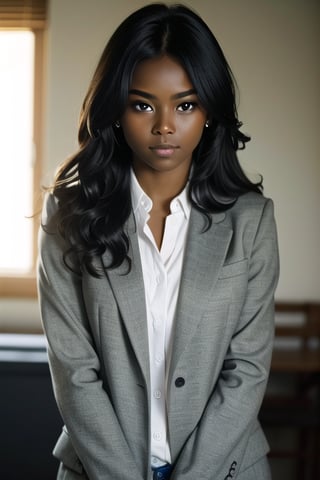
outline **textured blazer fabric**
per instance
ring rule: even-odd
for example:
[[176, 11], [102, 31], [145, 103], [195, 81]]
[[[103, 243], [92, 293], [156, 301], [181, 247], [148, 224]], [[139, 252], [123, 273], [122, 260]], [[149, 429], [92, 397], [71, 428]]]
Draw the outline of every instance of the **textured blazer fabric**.
[[[274, 331], [274, 293], [279, 273], [277, 240], [272, 201], [253, 193], [242, 195], [229, 211], [212, 215], [212, 226], [204, 232], [205, 218], [192, 208], [176, 316], [172, 355], [168, 374], [167, 397], [169, 438], [174, 469], [171, 480], [220, 480], [234, 478], [266, 454], [268, 446], [257, 419], [258, 412], [264, 395], [270, 365]], [[43, 324], [48, 341], [48, 354], [55, 395], [65, 426], [53, 453], [61, 462], [64, 479], [117, 480], [150, 479], [150, 431], [149, 427], [150, 395], [148, 340], [142, 271], [134, 219], [131, 215], [126, 228], [129, 236], [132, 267], [129, 273], [126, 265], [105, 272], [100, 279], [85, 273], [80, 277], [68, 270], [61, 259], [65, 242], [56, 234], [40, 232], [38, 283]], [[55, 197], [49, 195], [45, 204], [43, 221], [49, 224], [56, 207]], [[97, 266], [108, 265], [108, 253], [95, 260]]]

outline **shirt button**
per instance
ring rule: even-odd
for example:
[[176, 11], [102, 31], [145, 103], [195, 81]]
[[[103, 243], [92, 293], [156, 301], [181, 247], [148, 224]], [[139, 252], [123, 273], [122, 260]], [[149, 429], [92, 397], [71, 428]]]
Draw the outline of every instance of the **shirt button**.
[[153, 325], [154, 329], [157, 329], [155, 330], [159, 329], [161, 323], [159, 319], [154, 319], [153, 321]]
[[161, 433], [159, 432], [154, 432], [153, 435], [153, 439], [157, 441], [160, 441], [162, 437]]
[[160, 399], [161, 397], [161, 391], [159, 390], [155, 390], [154, 392], [154, 396], [156, 399]]
[[185, 385], [185, 379], [182, 377], [178, 377], [175, 381], [175, 385], [178, 389], [179, 388]]
[[155, 359], [158, 364], [162, 362], [163, 358], [164, 357], [160, 354], [158, 355], [157, 355]]

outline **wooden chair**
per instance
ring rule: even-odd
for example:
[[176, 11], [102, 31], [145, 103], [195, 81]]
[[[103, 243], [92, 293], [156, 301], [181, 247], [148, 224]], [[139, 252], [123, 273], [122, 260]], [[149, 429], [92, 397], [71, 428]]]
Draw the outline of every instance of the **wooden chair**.
[[267, 432], [286, 429], [291, 435], [296, 434], [297, 440], [293, 448], [287, 440], [281, 443], [281, 448], [277, 447], [270, 436], [271, 449], [270, 456], [272, 464], [272, 459], [290, 459], [295, 462], [294, 470], [297, 480], [320, 479], [320, 336], [320, 303], [298, 303], [278, 302], [276, 306], [276, 335], [270, 377], [266, 395], [260, 413], [260, 420]]

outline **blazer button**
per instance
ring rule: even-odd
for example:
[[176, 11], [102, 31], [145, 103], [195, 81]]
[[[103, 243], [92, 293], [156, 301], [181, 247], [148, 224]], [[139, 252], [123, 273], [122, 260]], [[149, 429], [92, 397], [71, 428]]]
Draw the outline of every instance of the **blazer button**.
[[185, 379], [182, 377], [178, 377], [175, 381], [175, 385], [178, 389], [179, 388], [185, 385]]

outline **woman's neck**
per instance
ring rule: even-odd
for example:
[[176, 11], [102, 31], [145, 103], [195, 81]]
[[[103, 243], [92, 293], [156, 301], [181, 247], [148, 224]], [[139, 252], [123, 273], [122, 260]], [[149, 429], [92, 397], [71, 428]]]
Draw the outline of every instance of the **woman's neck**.
[[133, 169], [137, 179], [141, 187], [144, 191], [151, 199], [153, 203], [153, 210], [161, 211], [168, 216], [172, 199], [179, 195], [184, 188], [188, 180], [188, 176], [189, 172], [183, 172], [183, 174], [176, 175], [171, 171], [160, 172], [151, 170], [143, 169], [134, 165]]

